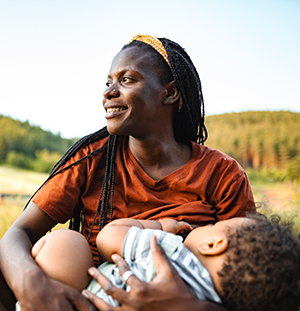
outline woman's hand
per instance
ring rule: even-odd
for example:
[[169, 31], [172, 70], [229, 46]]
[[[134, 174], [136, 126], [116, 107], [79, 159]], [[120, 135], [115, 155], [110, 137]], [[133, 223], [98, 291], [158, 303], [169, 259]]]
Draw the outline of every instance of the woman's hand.
[[[192, 295], [180, 277], [175, 269], [170, 263], [161, 247], [157, 244], [155, 236], [151, 238], [151, 248], [157, 269], [157, 276], [149, 283], [142, 282], [134, 275], [130, 276], [126, 282], [131, 288], [130, 292], [126, 292], [112, 285], [109, 280], [96, 269], [94, 268], [91, 269], [93, 278], [102, 286], [106, 293], [110, 295], [121, 303], [122, 307], [112, 307], [96, 296], [85, 289], [82, 294], [88, 299], [101, 311], [180, 311], [184, 310], [215, 311], [226, 311], [224, 308], [216, 304], [198, 300], [195, 296]], [[113, 259], [120, 271], [122, 276], [129, 268], [123, 258], [118, 255], [113, 255]]]
[[96, 308], [87, 300], [76, 290], [70, 287], [52, 279], [46, 277], [46, 279], [42, 280], [35, 280], [37, 286], [28, 289], [28, 291], [25, 295], [25, 299], [19, 301], [20, 305], [22, 311], [38, 311], [42, 310], [69, 311], [77, 310], [78, 311], [96, 311]]

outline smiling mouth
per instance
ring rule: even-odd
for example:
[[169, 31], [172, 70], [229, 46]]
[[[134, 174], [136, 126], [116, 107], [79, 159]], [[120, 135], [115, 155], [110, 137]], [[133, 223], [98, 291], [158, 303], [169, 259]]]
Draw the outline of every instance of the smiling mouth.
[[127, 109], [128, 108], [121, 107], [117, 107], [119, 108], [108, 108], [106, 111], [107, 113], [119, 111], [123, 111]]

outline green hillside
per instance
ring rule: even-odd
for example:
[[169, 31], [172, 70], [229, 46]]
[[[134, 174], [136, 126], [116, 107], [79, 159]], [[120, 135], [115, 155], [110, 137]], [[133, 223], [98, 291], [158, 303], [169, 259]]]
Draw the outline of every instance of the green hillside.
[[27, 169], [44, 172], [49, 172], [54, 164], [75, 140], [76, 139], [65, 139], [60, 136], [44, 130], [37, 126], [32, 126], [27, 122], [22, 122], [0, 114], [0, 164], [6, 164], [17, 167]]
[[275, 172], [279, 178], [300, 179], [300, 113], [295, 113], [287, 111], [247, 111], [249, 112], [231, 113], [209, 116], [206, 119], [206, 124], [208, 131], [208, 139], [205, 144], [210, 147], [218, 149], [231, 156], [237, 160], [245, 169], [252, 169], [256, 171], [262, 171]]

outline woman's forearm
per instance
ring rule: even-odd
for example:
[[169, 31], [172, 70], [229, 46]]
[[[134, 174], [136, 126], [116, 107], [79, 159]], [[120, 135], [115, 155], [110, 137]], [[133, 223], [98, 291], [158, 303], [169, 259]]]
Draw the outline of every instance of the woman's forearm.
[[[85, 311], [95, 310], [95, 308], [74, 289], [59, 282], [47, 277], [41, 270], [35, 262], [31, 255], [31, 249], [33, 244], [57, 223], [43, 211], [35, 203], [30, 203], [26, 209], [5, 235], [0, 242], [0, 258], [1, 270], [8, 284], [19, 301], [22, 310], [31, 311], [38, 311], [40, 310], [49, 311], [54, 309], [68, 311], [74, 310]], [[14, 305], [9, 304], [7, 308], [14, 311]]]
[[51, 218], [34, 203], [32, 201], [26, 209], [9, 229], [0, 241], [0, 265], [2, 273], [7, 283], [14, 293], [17, 298], [21, 299], [25, 291], [31, 285], [33, 289], [35, 284], [30, 284], [30, 281], [45, 276], [36, 264], [32, 257], [30, 252], [33, 244], [57, 223]]
[[17, 298], [21, 300], [26, 282], [32, 278], [36, 278], [37, 275], [42, 273], [31, 256], [30, 251], [32, 244], [25, 232], [20, 229], [16, 228], [17, 229], [10, 229], [4, 236], [1, 240], [0, 245], [0, 260], [1, 270], [4, 277], [7, 283], [14, 293]]

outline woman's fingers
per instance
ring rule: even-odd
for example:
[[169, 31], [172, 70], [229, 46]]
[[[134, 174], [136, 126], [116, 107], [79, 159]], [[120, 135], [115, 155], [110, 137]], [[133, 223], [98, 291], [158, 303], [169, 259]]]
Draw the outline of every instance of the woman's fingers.
[[155, 235], [151, 237], [150, 245], [153, 256], [153, 258], [157, 271], [157, 275], [153, 282], [159, 282], [161, 277], [162, 278], [172, 279], [174, 275], [177, 275], [177, 272], [168, 259], [165, 253], [161, 247], [157, 242], [157, 239]]
[[96, 269], [92, 268], [89, 270], [94, 279], [100, 284], [106, 293], [121, 303], [122, 307], [112, 307], [99, 298], [87, 291], [83, 291], [83, 295], [101, 311], [149, 311], [158, 310], [163, 311], [186, 310], [224, 310], [208, 302], [202, 302], [192, 295], [179, 275], [168, 259], [160, 245], [156, 241], [155, 235], [151, 240], [151, 249], [157, 269], [157, 276], [149, 283], [142, 282], [136, 276], [132, 274], [126, 262], [121, 256], [117, 255], [112, 256], [113, 261], [117, 264], [120, 274], [126, 279], [126, 283], [131, 287], [131, 291], [127, 292], [112, 285], [109, 280]]
[[73, 290], [72, 288], [67, 294], [67, 296], [68, 300], [73, 308], [71, 309], [85, 311], [96, 311], [95, 306], [93, 305], [85, 299], [79, 294], [77, 290]]
[[119, 272], [120, 274], [128, 285], [131, 286], [138, 286], [145, 282], [140, 281], [134, 274], [130, 269], [128, 265], [124, 259], [120, 256], [117, 254], [113, 254], [112, 257], [112, 259], [119, 269]]
[[119, 310], [115, 307], [113, 307], [108, 304], [103, 300], [102, 299], [97, 297], [96, 295], [85, 289], [85, 290], [82, 291], [82, 295], [95, 306], [98, 310], [103, 311], [112, 311]]
[[[128, 300], [127, 298], [128, 294], [127, 292], [114, 286], [99, 270], [94, 267], [93, 267], [88, 270], [88, 271], [91, 276], [98, 282], [104, 291], [122, 304]], [[101, 299], [97, 297], [85, 289], [82, 293], [85, 297], [91, 301], [99, 310], [120, 310], [110, 306]], [[127, 266], [126, 262], [125, 263]], [[122, 272], [121, 275], [123, 274]]]

